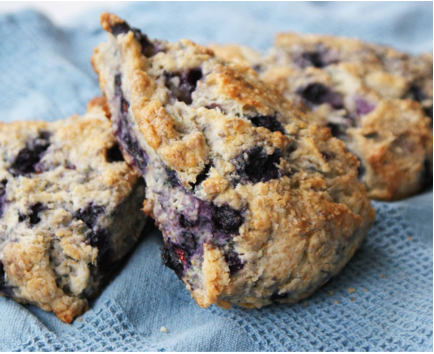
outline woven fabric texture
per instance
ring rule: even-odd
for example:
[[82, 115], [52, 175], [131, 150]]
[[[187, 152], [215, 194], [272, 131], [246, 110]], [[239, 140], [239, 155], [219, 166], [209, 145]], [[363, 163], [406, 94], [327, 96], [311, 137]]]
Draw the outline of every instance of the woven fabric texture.
[[[162, 238], [157, 230], [150, 232], [137, 247], [120, 271], [92, 303], [89, 311], [71, 325], [62, 324], [56, 317], [33, 306], [24, 306], [0, 297], [0, 351], [433, 351], [433, 287], [432, 216], [433, 195], [430, 189], [417, 196], [400, 202], [388, 203], [375, 202], [377, 219], [363, 246], [343, 272], [303, 303], [291, 305], [275, 305], [256, 310], [240, 309], [224, 310], [214, 305], [207, 309], [199, 308], [173, 272], [162, 265], [159, 256]], [[396, 3], [171, 3], [135, 3], [120, 9], [118, 13], [151, 37], [172, 40], [188, 38], [203, 44], [211, 42], [237, 42], [262, 50], [271, 45], [275, 32], [292, 31], [335, 34], [360, 37], [364, 40], [386, 44], [414, 53], [432, 50], [433, 38], [432, 3], [401, 2]], [[89, 62], [93, 48], [107, 36], [99, 27], [99, 10], [71, 20], [65, 27], [57, 27], [47, 18], [33, 11], [25, 11], [0, 17], [0, 116], [2, 121], [25, 120], [54, 120], [85, 111], [87, 101], [101, 93]], [[168, 333], [160, 332], [162, 325], [168, 329]]]

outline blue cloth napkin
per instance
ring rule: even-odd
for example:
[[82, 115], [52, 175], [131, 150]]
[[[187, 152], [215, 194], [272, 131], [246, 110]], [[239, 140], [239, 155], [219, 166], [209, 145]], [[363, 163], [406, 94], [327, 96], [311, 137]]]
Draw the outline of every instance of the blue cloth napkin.
[[[92, 303], [89, 311], [71, 325], [62, 324], [56, 317], [33, 306], [23, 306], [5, 298], [0, 298], [0, 351], [321, 351], [433, 351], [433, 287], [432, 216], [433, 195], [431, 190], [404, 201], [392, 203], [374, 203], [377, 213], [377, 220], [361, 249], [341, 274], [304, 302], [293, 305], [275, 305], [256, 310], [241, 309], [225, 310], [215, 306], [205, 309], [199, 308], [172, 271], [162, 266], [159, 254], [162, 238], [158, 231], [150, 232], [137, 247], [120, 272]], [[265, 49], [272, 43], [274, 34], [280, 31], [316, 32], [359, 37], [365, 40], [386, 44], [414, 53], [432, 50], [433, 6], [432, 2], [342, 3], [169, 3], [132, 3], [117, 13], [152, 37], [173, 40], [189, 38], [203, 44], [210, 42], [237, 42], [259, 49]], [[0, 119], [4, 121], [37, 119], [51, 121], [84, 111], [88, 100], [99, 94], [98, 84], [89, 62], [94, 47], [107, 36], [99, 27], [99, 10], [71, 20], [66, 27], [57, 27], [47, 17], [32, 11], [0, 16]], [[162, 325], [168, 329], [168, 333], [160, 332]]]

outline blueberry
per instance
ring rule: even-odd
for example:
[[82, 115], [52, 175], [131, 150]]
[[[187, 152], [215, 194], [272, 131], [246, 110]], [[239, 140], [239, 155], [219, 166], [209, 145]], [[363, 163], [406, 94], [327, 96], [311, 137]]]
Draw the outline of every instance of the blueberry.
[[114, 36], [118, 36], [120, 34], [124, 34], [128, 33], [131, 29], [131, 28], [127, 23], [123, 22], [124, 23], [118, 23], [112, 26], [111, 28], [111, 32]]
[[225, 260], [229, 267], [231, 275], [240, 270], [244, 268], [244, 265], [240, 259], [237, 253], [233, 251], [232, 251], [227, 254], [225, 254]]
[[28, 215], [19, 214], [18, 217], [19, 222], [22, 222], [27, 219], [28, 219], [31, 226], [35, 225], [40, 222], [39, 212], [44, 210], [46, 209], [43, 205], [43, 204], [39, 202], [34, 205], [30, 207], [30, 211]]
[[180, 186], [181, 184], [179, 181], [178, 176], [176, 173], [176, 171], [166, 168], [167, 179], [172, 187], [174, 188]]
[[234, 209], [228, 205], [225, 205], [221, 207], [215, 207], [212, 212], [212, 221], [215, 229], [220, 231], [226, 234], [234, 234], [238, 233], [239, 228], [243, 222], [243, 218], [240, 211]]
[[182, 232], [183, 243], [182, 241], [183, 247], [188, 252], [189, 255], [193, 254], [197, 247], [196, 239], [195, 235], [191, 232], [186, 231], [188, 232]]
[[[195, 68], [181, 73], [165, 73], [166, 87], [173, 92], [174, 96], [179, 100], [187, 104], [192, 104], [192, 93], [196, 88], [197, 83], [203, 76], [201, 68]], [[180, 85], [176, 86], [171, 79], [178, 76]]]
[[305, 101], [311, 104], [318, 105], [326, 103], [330, 104], [333, 108], [338, 109], [343, 108], [343, 101], [341, 96], [325, 86], [321, 84], [311, 84], [301, 90], [298, 90], [297, 93], [300, 94]]
[[182, 213], [179, 218], [179, 223], [183, 228], [188, 229], [194, 228], [198, 224], [198, 220], [190, 220], [186, 218]]
[[124, 161], [122, 153], [118, 144], [114, 144], [111, 148], [108, 149], [106, 154], [106, 158], [109, 163]]
[[259, 127], [264, 127], [273, 132], [278, 131], [284, 134], [284, 130], [283, 126], [279, 120], [277, 119], [276, 115], [272, 116], [266, 116], [260, 115], [253, 117], [249, 118], [254, 126]]
[[44, 153], [50, 145], [49, 138], [50, 134], [48, 132], [42, 131], [39, 136], [39, 137], [30, 142], [27, 143], [25, 148], [20, 151], [8, 171], [15, 176], [23, 175], [27, 175], [32, 173], [39, 172], [36, 168]]
[[175, 272], [179, 279], [181, 279], [184, 271], [184, 267], [188, 262], [185, 251], [180, 247], [173, 244], [169, 240], [164, 247], [160, 248], [162, 252], [161, 255], [162, 261], [164, 265], [170, 268]]
[[82, 221], [91, 229], [95, 228], [96, 222], [99, 217], [104, 211], [104, 207], [102, 206], [93, 206], [92, 204], [83, 209], [85, 210], [81, 209], [76, 212], [75, 211], [74, 217]]
[[272, 155], [268, 155], [262, 147], [254, 147], [246, 153], [247, 155], [247, 159], [245, 159], [244, 154], [237, 159], [237, 164], [238, 166], [237, 171], [241, 178], [242, 179], [246, 179], [252, 183], [265, 182], [274, 179], [279, 178], [280, 175], [278, 165], [282, 155], [280, 150], [276, 149]]
[[327, 65], [326, 64], [323, 60], [321, 54], [317, 52], [307, 52], [302, 54], [303, 64], [302, 66], [305, 67], [309, 66], [313, 66], [317, 68], [322, 68]]
[[207, 163], [204, 168], [201, 172], [196, 178], [196, 182], [191, 184], [193, 188], [197, 187], [198, 186], [205, 180], [208, 178], [208, 174], [212, 165], [211, 163]]

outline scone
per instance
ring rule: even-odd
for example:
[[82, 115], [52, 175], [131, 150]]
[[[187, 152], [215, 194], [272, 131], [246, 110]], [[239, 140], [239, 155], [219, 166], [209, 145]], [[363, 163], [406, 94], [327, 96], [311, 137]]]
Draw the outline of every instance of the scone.
[[161, 253], [164, 263], [175, 271], [200, 306], [206, 307], [214, 303], [226, 308], [236, 304], [247, 307], [260, 307], [276, 301], [295, 302], [309, 295], [339, 272], [360, 245], [375, 216], [363, 185], [357, 181], [357, 158], [347, 151], [344, 143], [332, 137], [328, 129], [309, 125], [305, 116], [290, 105], [276, 90], [260, 81], [253, 70], [216, 58], [211, 50], [186, 40], [173, 43], [152, 40], [114, 15], [104, 13], [101, 18], [102, 26], [109, 34], [109, 41], [96, 47], [92, 62], [111, 110], [113, 127], [126, 159], [146, 180], [145, 212], [153, 217], [163, 234], [165, 245]]
[[432, 55], [427, 54], [413, 57], [386, 47], [366, 44], [354, 39], [327, 36], [283, 34], [277, 36], [275, 46], [264, 56], [248, 48], [232, 45], [211, 45], [217, 56], [253, 67], [265, 82], [275, 85], [285, 96], [307, 114], [311, 122], [330, 128], [334, 136], [344, 141], [348, 147], [360, 160], [359, 177], [365, 184], [370, 198], [385, 200], [401, 199], [418, 192], [432, 179], [432, 86], [433, 64]]
[[88, 309], [88, 298], [96, 294], [114, 267], [133, 247], [145, 225], [146, 217], [140, 209], [145, 195], [144, 183], [125, 162], [111, 131], [110, 123], [100, 104], [90, 105], [87, 114], [50, 123], [41, 121], [16, 122], [8, 124], [0, 124], [0, 288], [0, 293], [21, 303], [33, 304], [47, 311], [52, 311], [64, 322], [68, 323]]

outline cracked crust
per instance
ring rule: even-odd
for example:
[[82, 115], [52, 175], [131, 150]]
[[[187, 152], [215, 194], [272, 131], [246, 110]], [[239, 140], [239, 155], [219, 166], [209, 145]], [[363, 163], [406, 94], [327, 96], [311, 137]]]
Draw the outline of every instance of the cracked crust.
[[348, 152], [343, 142], [332, 137], [329, 130], [308, 124], [306, 116], [297, 110], [272, 87], [262, 82], [252, 69], [216, 58], [210, 50], [184, 39], [176, 43], [153, 41], [113, 15], [102, 14], [102, 27], [109, 32], [109, 40], [96, 48], [91, 60], [110, 107], [114, 132], [120, 142], [126, 159], [145, 178], [147, 189], [144, 211], [155, 219], [164, 236], [163, 261], [177, 273], [200, 306], [206, 307], [214, 303], [226, 308], [235, 303], [249, 308], [265, 306], [273, 301], [294, 302], [306, 297], [340, 271], [360, 245], [375, 216], [363, 185], [357, 181], [358, 158]]
[[355, 154], [361, 162], [359, 177], [365, 184], [370, 198], [384, 200], [394, 200], [408, 197], [424, 188], [432, 176], [432, 77], [433, 63], [432, 54], [411, 56], [383, 46], [367, 44], [355, 39], [318, 35], [302, 35], [288, 33], [278, 35], [274, 46], [266, 56], [242, 46], [214, 44], [210, 46], [219, 57], [256, 68], [261, 79], [273, 85], [309, 116], [309, 120], [321, 126], [328, 126], [334, 135], [344, 141], [351, 152]]
[[145, 225], [145, 217], [140, 211], [140, 205], [144, 197], [144, 184], [116, 152], [117, 144], [113, 136], [102, 106], [103, 100], [91, 100], [86, 114], [50, 123], [41, 121], [0, 124], [0, 196], [0, 293], [22, 303], [28, 303], [53, 312], [64, 322], [68, 323], [88, 309], [88, 298], [96, 294], [106, 278], [123, 256], [131, 250]]

